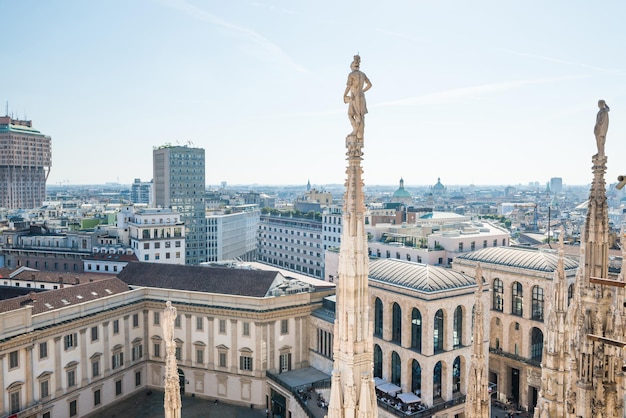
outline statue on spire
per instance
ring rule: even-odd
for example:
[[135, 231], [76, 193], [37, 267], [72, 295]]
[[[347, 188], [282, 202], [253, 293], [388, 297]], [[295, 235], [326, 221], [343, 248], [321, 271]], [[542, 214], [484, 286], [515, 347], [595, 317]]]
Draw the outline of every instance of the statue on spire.
[[355, 55], [351, 66], [352, 72], [348, 75], [347, 86], [344, 93], [344, 102], [349, 104], [348, 112], [349, 120], [354, 130], [347, 136], [355, 136], [361, 140], [363, 139], [364, 127], [364, 115], [368, 113], [364, 93], [371, 88], [372, 84], [365, 74], [360, 71], [360, 61], [361, 59], [359, 55]]
[[608, 129], [609, 120], [608, 113], [610, 110], [609, 106], [606, 104], [605, 100], [599, 100], [598, 103], [599, 110], [597, 114], [596, 123], [594, 129], [594, 134], [596, 138], [598, 152], [597, 157], [602, 160], [605, 156], [605, 146], [606, 136]]

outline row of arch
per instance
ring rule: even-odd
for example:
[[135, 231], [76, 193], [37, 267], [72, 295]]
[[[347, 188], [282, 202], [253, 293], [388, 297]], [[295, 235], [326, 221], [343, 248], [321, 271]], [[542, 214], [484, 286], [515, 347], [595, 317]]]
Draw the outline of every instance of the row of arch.
[[[534, 320], [543, 321], [544, 317], [545, 296], [543, 288], [537, 285], [532, 287], [531, 296], [531, 313], [530, 318]], [[523, 316], [524, 304], [523, 285], [516, 281], [511, 284], [511, 314], [519, 316]], [[504, 285], [501, 279], [497, 278], [493, 280], [492, 289], [492, 309], [500, 312], [504, 312]], [[568, 306], [573, 296], [573, 285], [568, 286]]]
[[[432, 377], [433, 399], [442, 397], [442, 381], [445, 375], [447, 368], [445, 362], [439, 360], [434, 366], [432, 370]], [[420, 393], [422, 388], [422, 369], [420, 363], [415, 359], [411, 359], [410, 374], [410, 384], [406, 386], [414, 393]], [[402, 383], [401, 379], [402, 373], [402, 364], [400, 356], [396, 351], [392, 351], [389, 375], [389, 381], [397, 386], [402, 387]], [[457, 356], [453, 361], [451, 373], [453, 392], [459, 392], [461, 388], [462, 360], [462, 356]], [[374, 377], [383, 378], [383, 353], [381, 348], [378, 344], [374, 344]], [[426, 376], [430, 375], [427, 371]]]
[[[422, 315], [419, 309], [415, 307], [411, 309], [411, 329], [410, 348], [420, 353], [422, 352]], [[433, 341], [434, 353], [442, 352], [444, 348], [445, 322], [443, 309], [439, 309], [434, 315], [433, 328]], [[399, 304], [394, 302], [392, 306], [391, 321], [391, 341], [401, 345], [402, 339], [402, 310]], [[453, 329], [452, 336], [454, 349], [462, 346], [463, 330], [463, 309], [460, 305], [456, 307], [453, 316]], [[383, 303], [380, 298], [376, 298], [374, 309], [374, 335], [382, 339], [384, 322], [383, 307]]]

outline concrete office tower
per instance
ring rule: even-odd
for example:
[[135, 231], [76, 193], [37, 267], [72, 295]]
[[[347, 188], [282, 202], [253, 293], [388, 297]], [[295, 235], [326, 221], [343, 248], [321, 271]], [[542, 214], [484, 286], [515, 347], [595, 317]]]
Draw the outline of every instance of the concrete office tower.
[[15, 120], [8, 116], [0, 117], [0, 163], [0, 207], [11, 209], [28, 209], [41, 206], [46, 194], [46, 182], [51, 168], [51, 138], [32, 127], [32, 121]]
[[362, 157], [364, 118], [366, 111], [364, 93], [371, 85], [366, 76], [359, 70], [360, 58], [357, 54], [352, 64], [344, 99], [350, 106], [348, 114], [354, 131], [346, 137], [348, 167], [346, 171], [347, 175], [343, 214], [343, 227], [339, 259], [339, 277], [336, 294], [336, 314], [333, 345], [334, 362], [328, 411], [328, 418], [374, 418], [378, 416], [377, 401], [373, 378], [373, 325], [370, 319], [368, 285], [369, 263], [367, 248], [367, 236], [365, 232], [365, 209], [361, 162]]
[[562, 193], [563, 191], [563, 182], [562, 178], [558, 177], [555, 177], [550, 179], [550, 191], [553, 193]]
[[197, 264], [207, 261], [207, 242], [205, 208], [205, 150], [200, 148], [192, 148], [185, 146], [177, 146], [165, 145], [153, 149], [153, 175], [155, 207], [170, 208], [181, 215], [181, 219], [185, 224], [186, 252], [185, 259], [187, 264]]

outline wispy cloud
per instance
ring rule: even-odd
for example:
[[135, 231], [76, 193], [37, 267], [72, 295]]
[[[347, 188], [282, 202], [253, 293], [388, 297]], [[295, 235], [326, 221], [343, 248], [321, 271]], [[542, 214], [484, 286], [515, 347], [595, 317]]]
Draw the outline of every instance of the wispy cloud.
[[277, 60], [285, 63], [290, 67], [299, 72], [308, 73], [309, 71], [304, 67], [298, 64], [279, 46], [250, 28], [244, 27], [227, 21], [198, 7], [184, 0], [161, 0], [162, 3], [192, 17], [227, 30], [239, 35], [250, 42], [255, 44], [265, 50]]
[[392, 37], [413, 42], [414, 43], [422, 43], [426, 41], [426, 39], [420, 38], [419, 38], [402, 33], [388, 30], [380, 28], [375, 28], [376, 32]]
[[604, 68], [591, 65], [564, 60], [557, 58], [528, 53], [515, 51], [506, 49], [499, 49], [502, 51], [509, 54], [524, 57], [532, 58], [537, 60], [541, 60], [549, 62], [567, 65], [586, 69], [600, 72], [610, 74], [615, 74], [622, 73], [624, 70], [610, 69]]
[[519, 80], [494, 83], [459, 88], [440, 91], [413, 97], [374, 104], [367, 107], [417, 106], [438, 103], [445, 103], [460, 99], [488, 94], [514, 90], [526, 86], [531, 85], [551, 83], [585, 78], [585, 76], [564, 76], [557, 78], [547, 78], [527, 80]]

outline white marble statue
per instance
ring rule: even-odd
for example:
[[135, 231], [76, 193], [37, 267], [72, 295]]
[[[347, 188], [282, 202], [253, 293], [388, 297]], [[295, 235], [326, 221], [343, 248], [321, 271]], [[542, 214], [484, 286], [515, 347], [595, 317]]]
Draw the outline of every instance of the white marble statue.
[[349, 136], [355, 136], [359, 139], [363, 139], [364, 125], [364, 115], [368, 113], [364, 93], [371, 88], [372, 84], [365, 74], [360, 71], [360, 55], [355, 55], [351, 66], [352, 72], [348, 75], [347, 86], [344, 93], [344, 103], [349, 103], [348, 114], [353, 130]]
[[608, 132], [609, 118], [608, 113], [610, 110], [609, 106], [606, 104], [605, 100], [599, 100], [598, 103], [599, 110], [597, 114], [596, 123], [594, 129], [594, 134], [596, 138], [597, 145], [598, 151], [598, 158], [604, 158], [605, 154], [605, 145], [607, 130]]

